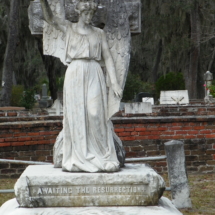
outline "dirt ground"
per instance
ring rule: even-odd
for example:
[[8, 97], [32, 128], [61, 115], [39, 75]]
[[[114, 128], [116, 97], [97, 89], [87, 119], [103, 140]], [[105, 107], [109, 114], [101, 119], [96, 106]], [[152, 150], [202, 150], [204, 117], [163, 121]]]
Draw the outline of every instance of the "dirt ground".
[[[189, 179], [191, 198], [193, 206], [193, 208], [188, 210], [189, 209], [184, 209], [180, 211], [185, 215], [215, 215], [215, 174], [205, 174], [203, 175], [189, 175]], [[0, 179], [0, 189], [13, 189], [13, 187], [16, 181], [16, 179]], [[12, 198], [14, 198], [14, 194], [0, 194], [0, 205], [1, 205], [8, 200]], [[170, 192], [166, 192], [165, 191], [164, 196], [171, 198], [171, 194]], [[166, 185], [169, 186], [168, 184], [167, 175], [163, 175], [164, 178], [166, 182]]]

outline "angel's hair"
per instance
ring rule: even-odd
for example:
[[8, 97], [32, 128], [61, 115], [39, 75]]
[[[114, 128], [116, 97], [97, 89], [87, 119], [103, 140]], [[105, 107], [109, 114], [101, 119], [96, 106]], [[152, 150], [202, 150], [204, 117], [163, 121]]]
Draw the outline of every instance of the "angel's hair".
[[95, 12], [97, 10], [98, 4], [94, 1], [96, 0], [77, 0], [76, 2], [75, 11], [79, 13], [79, 14], [84, 11], [88, 11], [91, 10]]

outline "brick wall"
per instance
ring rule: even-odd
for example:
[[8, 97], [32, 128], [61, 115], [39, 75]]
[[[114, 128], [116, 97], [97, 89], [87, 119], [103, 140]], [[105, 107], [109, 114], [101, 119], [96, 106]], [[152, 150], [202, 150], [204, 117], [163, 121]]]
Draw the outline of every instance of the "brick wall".
[[8, 117], [21, 117], [28, 116], [26, 117], [32, 116], [30, 117], [37, 116], [42, 116], [47, 115], [47, 111], [44, 110], [39, 108], [35, 108], [34, 110], [25, 110], [25, 108], [19, 107], [0, 107], [0, 116], [1, 118]]
[[[4, 118], [6, 122], [0, 123], [0, 158], [5, 159], [26, 160], [35, 161], [52, 162], [53, 158], [53, 147], [56, 137], [62, 128], [62, 118], [56, 117], [29, 117], [27, 118]], [[6, 177], [17, 178], [21, 174], [26, 167], [26, 165], [14, 164], [6, 164], [0, 163], [0, 178], [8, 178]]]
[[[40, 161], [45, 162], [52, 162], [53, 157], [53, 153], [52, 148], [53, 150], [53, 144], [45, 144], [47, 145], [41, 144], [43, 145], [28, 145], [0, 147], [0, 158], [20, 160]], [[27, 165], [17, 164], [9, 164], [0, 163], [0, 178], [18, 178], [20, 175], [25, 169]]]
[[[127, 157], [137, 157], [163, 155], [165, 154], [164, 149], [164, 142], [175, 139], [184, 141], [187, 167], [189, 172], [211, 172], [215, 172], [215, 116], [203, 115], [205, 116], [164, 116], [125, 117], [116, 117], [112, 119], [115, 127], [115, 131], [122, 140], [127, 153]], [[10, 117], [0, 118], [0, 158], [22, 160], [43, 161], [52, 162], [52, 149], [57, 135], [62, 128], [62, 117], [41, 117]], [[18, 177], [24, 169], [26, 165], [4, 164], [0, 164], [0, 177]], [[167, 170], [166, 161], [157, 161], [153, 162], [147, 162], [159, 172], [163, 172]]]
[[[127, 157], [157, 156], [165, 155], [164, 147], [164, 143], [171, 140], [179, 140], [184, 142], [187, 168], [188, 172], [215, 172], [215, 116], [188, 117], [184, 116], [182, 117], [172, 116], [170, 117], [156, 117], [120, 118], [116, 118], [113, 120], [116, 132], [123, 142], [127, 153]], [[159, 172], [166, 171], [166, 161], [160, 161], [154, 162], [147, 162]]]

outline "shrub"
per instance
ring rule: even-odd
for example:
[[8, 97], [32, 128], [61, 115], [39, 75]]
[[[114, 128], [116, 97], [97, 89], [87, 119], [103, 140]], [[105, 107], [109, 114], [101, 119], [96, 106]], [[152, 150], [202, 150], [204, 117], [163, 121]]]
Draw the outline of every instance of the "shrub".
[[143, 82], [139, 76], [130, 72], [129, 71], [125, 86], [123, 94], [123, 99], [124, 101], [128, 101], [134, 99], [137, 94], [141, 92], [150, 92], [148, 93], [154, 94], [154, 85], [150, 83], [144, 82]]
[[64, 76], [57, 78], [57, 82], [56, 80], [58, 91], [63, 91], [64, 81], [65, 76]]
[[12, 87], [11, 103], [11, 106], [20, 106], [20, 101], [22, 97], [24, 89], [24, 86], [20, 85], [16, 85]]
[[160, 92], [160, 91], [175, 90], [184, 90], [185, 88], [185, 82], [182, 73], [176, 73], [170, 72], [164, 76], [164, 75], [159, 78], [155, 85], [156, 87], [156, 94], [159, 98]]
[[31, 89], [27, 90], [23, 93], [23, 94], [20, 101], [21, 106], [25, 107], [27, 109], [32, 109], [34, 106], [36, 102], [35, 97], [34, 99], [35, 90]]
[[210, 91], [210, 96], [211, 94], [214, 99], [215, 97], [215, 85], [212, 85], [207, 87]]

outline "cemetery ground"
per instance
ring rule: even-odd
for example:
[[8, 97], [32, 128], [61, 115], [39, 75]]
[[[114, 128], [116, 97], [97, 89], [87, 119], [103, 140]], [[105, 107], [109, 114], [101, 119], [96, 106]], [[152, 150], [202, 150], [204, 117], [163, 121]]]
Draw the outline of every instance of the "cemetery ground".
[[[215, 187], [215, 174], [202, 174], [200, 175], [194, 174], [188, 176], [189, 178], [190, 190], [193, 207], [192, 209], [184, 209], [180, 211], [185, 215], [214, 215], [215, 213], [215, 191], [214, 193]], [[0, 189], [13, 189], [13, 187], [16, 181], [16, 179], [0, 179]], [[0, 194], [0, 205], [1, 205], [8, 200], [12, 198], [14, 198], [14, 194]], [[170, 186], [169, 185], [166, 173], [165, 175], [163, 175], [163, 176], [166, 182], [166, 186]], [[170, 192], [166, 192], [165, 191], [164, 196], [170, 198]]]

